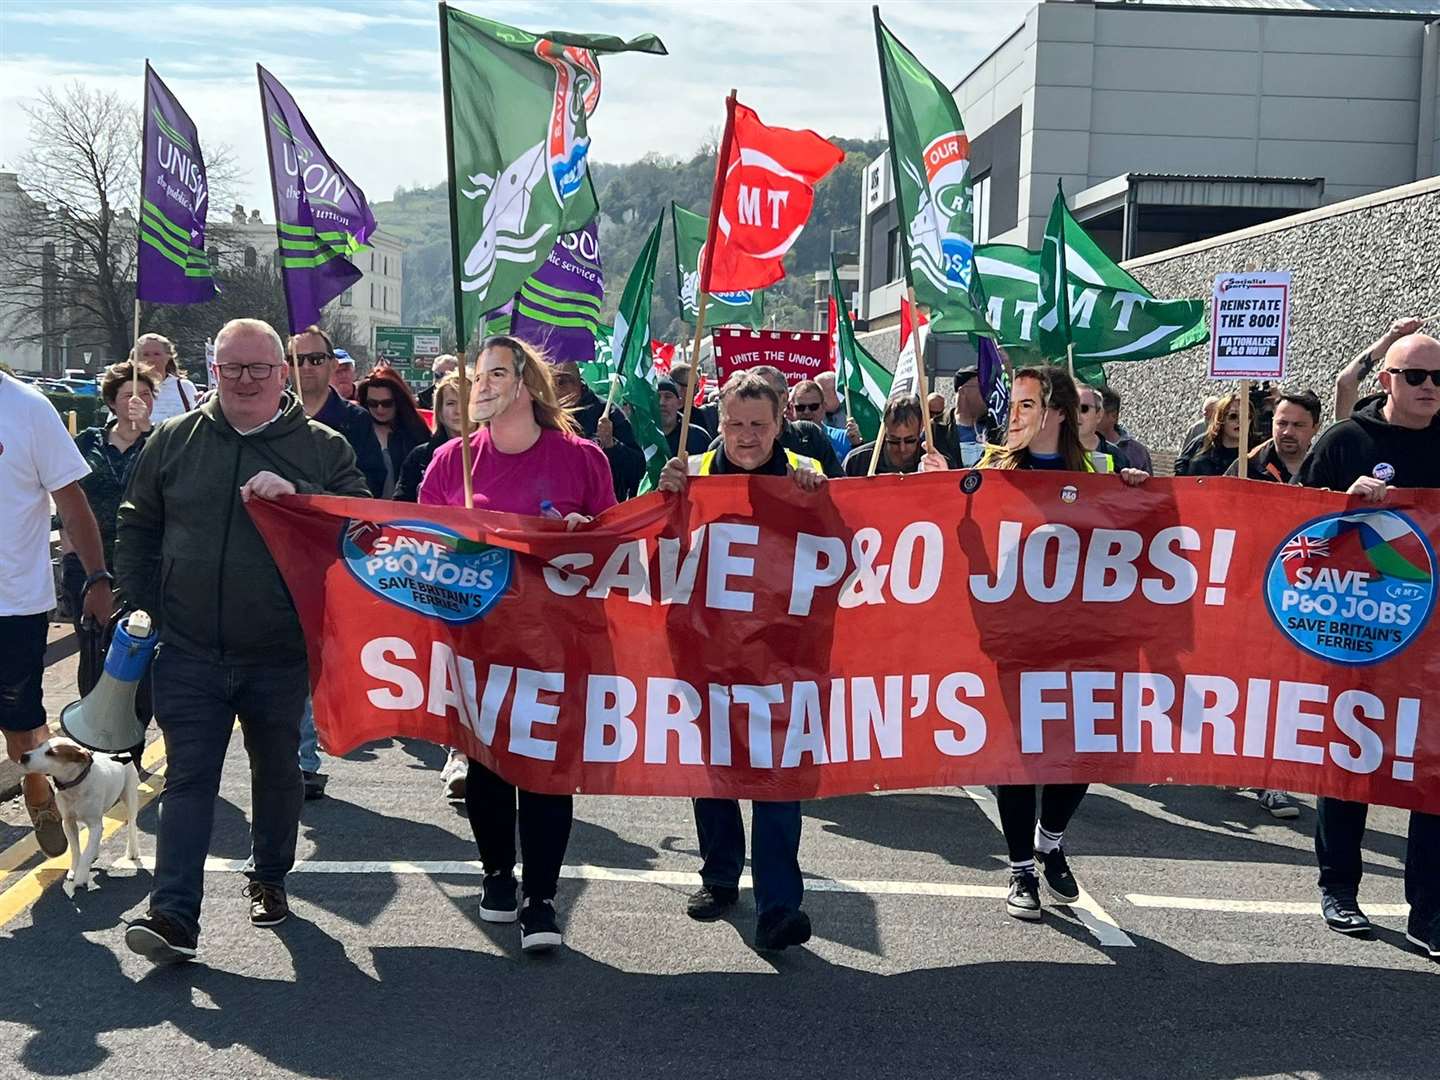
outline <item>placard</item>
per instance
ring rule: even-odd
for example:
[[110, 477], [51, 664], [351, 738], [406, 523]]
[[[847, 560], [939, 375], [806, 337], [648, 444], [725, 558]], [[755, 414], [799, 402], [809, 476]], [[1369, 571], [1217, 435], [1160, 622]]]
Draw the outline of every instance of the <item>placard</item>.
[[1217, 276], [1212, 295], [1210, 377], [1216, 379], [1250, 379], [1283, 380], [1285, 371], [1291, 273], [1284, 271], [1265, 273], [1232, 273]]

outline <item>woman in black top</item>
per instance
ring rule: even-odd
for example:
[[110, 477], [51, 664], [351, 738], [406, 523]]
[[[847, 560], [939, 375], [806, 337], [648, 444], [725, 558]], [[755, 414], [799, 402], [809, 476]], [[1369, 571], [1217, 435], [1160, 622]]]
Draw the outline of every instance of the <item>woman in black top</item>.
[[1175, 466], [1175, 476], [1223, 476], [1237, 458], [1241, 431], [1240, 398], [1238, 393], [1231, 393], [1220, 400], [1203, 437], [1184, 451]]
[[[1088, 784], [1043, 784], [1038, 797], [1035, 784], [999, 785], [996, 790], [997, 805], [1010, 861], [1011, 882], [1006, 902], [1007, 912], [1018, 919], [1037, 922], [1041, 917], [1039, 890], [1040, 873], [1054, 899], [1067, 905], [1079, 900], [1080, 890], [1069, 867], [1062, 844], [1064, 832], [1088, 790]], [[1095, 467], [1079, 436], [1079, 394], [1074, 380], [1060, 367], [1023, 368], [1014, 375], [1011, 396], [1011, 415], [1004, 446], [988, 448], [979, 468], [1095, 472]], [[1131, 487], [1145, 482], [1149, 474], [1127, 467], [1118, 474]], [[924, 472], [943, 467], [937, 454], [927, 454]]]
[[431, 433], [419, 413], [414, 397], [405, 381], [391, 368], [381, 365], [357, 385], [356, 402], [367, 411], [384, 455], [386, 472], [383, 490], [375, 494], [382, 498], [392, 499], [406, 458], [415, 448], [429, 439]]
[[435, 431], [429, 439], [412, 449], [404, 460], [391, 498], [396, 501], [417, 502], [421, 482], [435, 452], [446, 443], [460, 435], [460, 394], [459, 373], [452, 371], [441, 378], [433, 387]]

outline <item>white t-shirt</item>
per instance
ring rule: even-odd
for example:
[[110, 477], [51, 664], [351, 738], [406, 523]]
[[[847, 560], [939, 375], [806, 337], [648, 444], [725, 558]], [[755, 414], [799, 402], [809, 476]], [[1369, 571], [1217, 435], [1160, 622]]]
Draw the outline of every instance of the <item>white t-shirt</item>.
[[56, 601], [49, 551], [51, 508], [49, 494], [85, 477], [90, 470], [52, 404], [36, 389], [0, 373], [0, 617], [46, 613], [55, 607]]
[[[198, 397], [197, 387], [189, 380], [168, 375], [156, 390], [153, 408], [150, 417], [152, 424], [156, 424], [185, 412], [196, 405]], [[181, 393], [182, 387], [184, 392], [183, 399]]]

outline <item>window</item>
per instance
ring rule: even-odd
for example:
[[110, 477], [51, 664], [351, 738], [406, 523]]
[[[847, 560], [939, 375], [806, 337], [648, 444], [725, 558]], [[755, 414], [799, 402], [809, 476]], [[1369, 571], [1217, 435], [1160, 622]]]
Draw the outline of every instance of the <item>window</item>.
[[385, 311], [389, 311], [388, 294], [388, 286], [382, 286], [381, 288], [382, 300], [381, 309]]
[[384, 275], [389, 276], [390, 272], [389, 260], [388, 255], [382, 256], [383, 266], [383, 271]]
[[258, 259], [256, 249], [252, 246], [248, 246], [244, 249], [243, 260], [243, 264], [246, 269], [253, 269], [257, 267]]
[[886, 265], [888, 273], [887, 282], [899, 280], [904, 276], [904, 268], [902, 264], [903, 254], [898, 227], [890, 230], [887, 236], [887, 246]]
[[340, 306], [344, 307], [348, 307], [352, 305], [352, 295], [353, 289], [347, 289], [341, 294], [340, 301]]
[[987, 243], [990, 238], [990, 211], [991, 177], [988, 172], [974, 180], [972, 187], [972, 239], [977, 244]]
[[[373, 309], [376, 305], [376, 285], [372, 282], [369, 287], [370, 295], [369, 306]], [[373, 253], [372, 255], [372, 263], [373, 261]]]

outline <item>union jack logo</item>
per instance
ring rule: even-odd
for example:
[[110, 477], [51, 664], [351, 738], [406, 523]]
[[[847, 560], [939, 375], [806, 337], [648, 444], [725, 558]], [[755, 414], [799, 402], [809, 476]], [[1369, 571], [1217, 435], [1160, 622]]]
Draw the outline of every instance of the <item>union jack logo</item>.
[[1306, 536], [1300, 536], [1294, 538], [1283, 547], [1281, 551], [1282, 562], [1294, 559], [1308, 559], [1314, 557], [1330, 557], [1330, 538], [1313, 538]]

